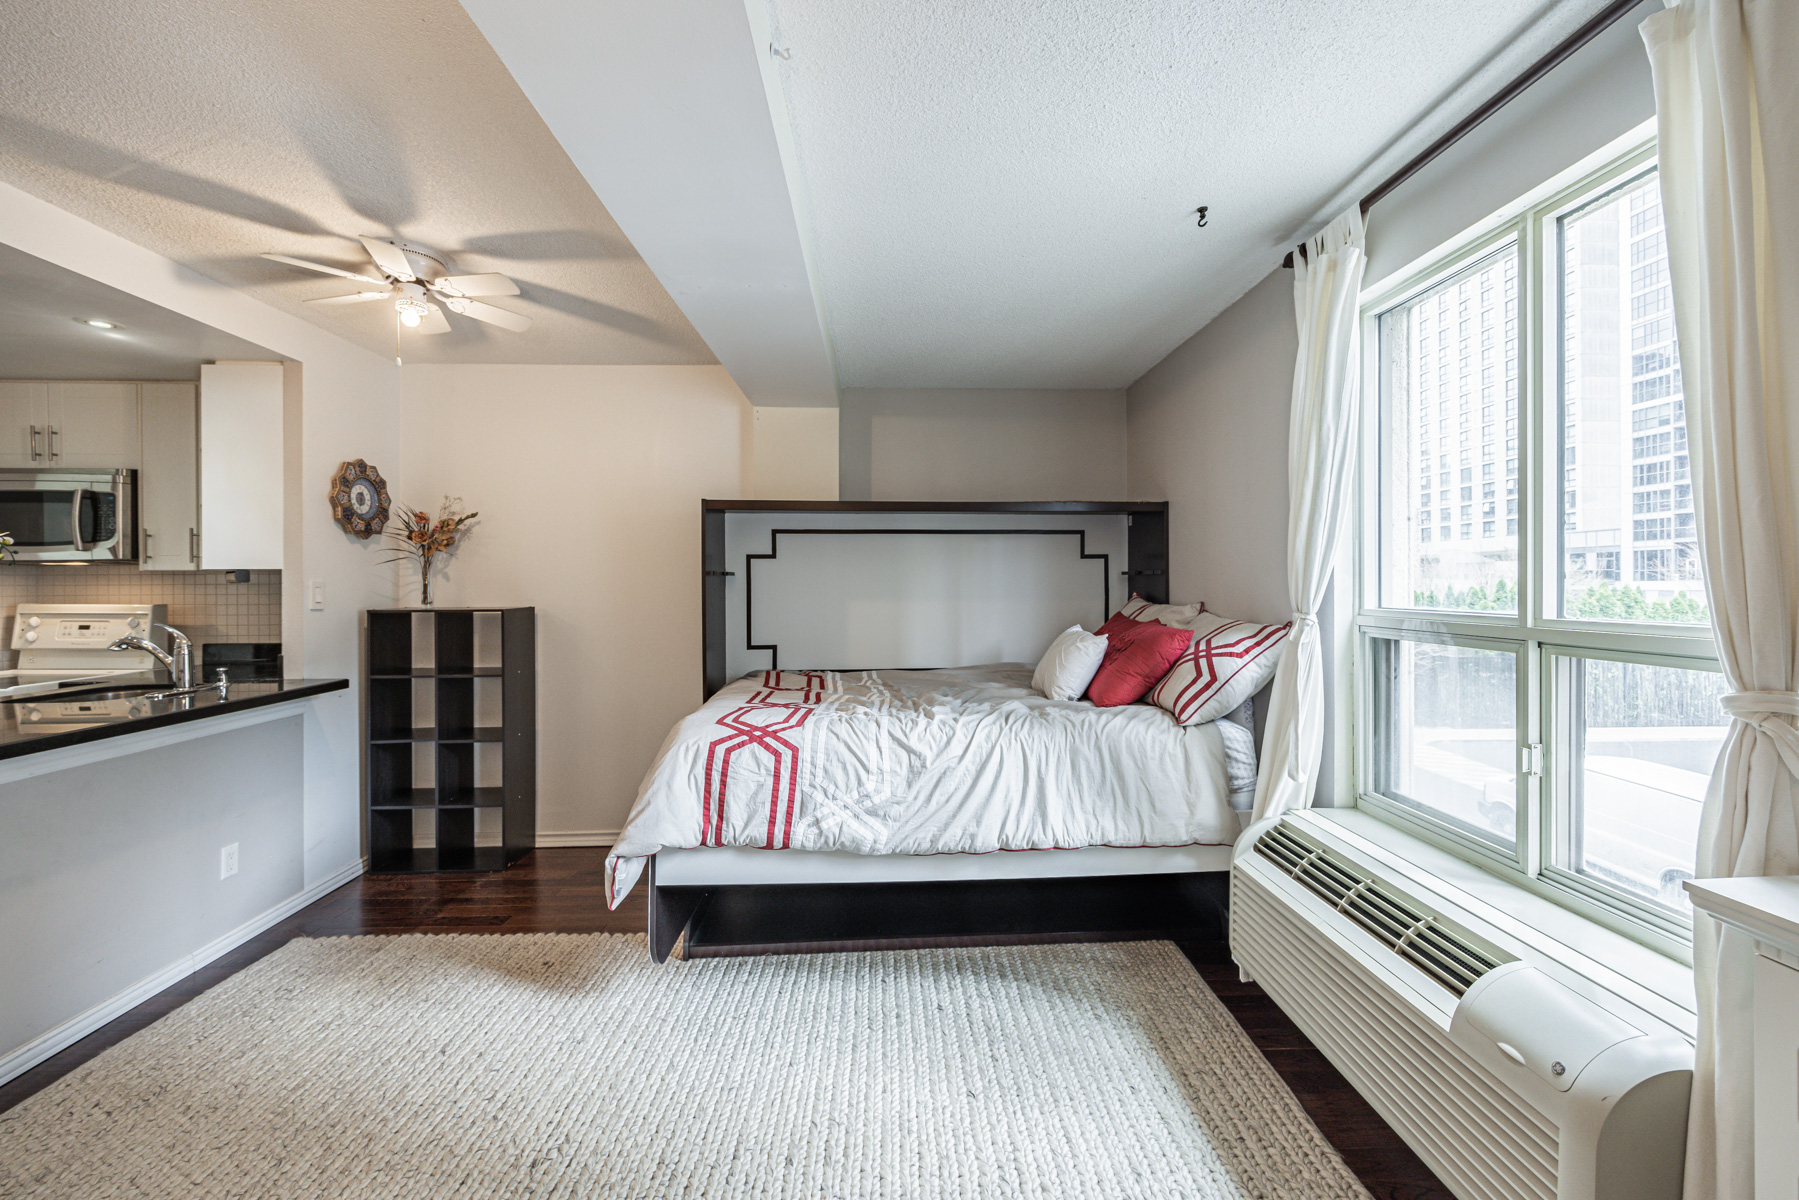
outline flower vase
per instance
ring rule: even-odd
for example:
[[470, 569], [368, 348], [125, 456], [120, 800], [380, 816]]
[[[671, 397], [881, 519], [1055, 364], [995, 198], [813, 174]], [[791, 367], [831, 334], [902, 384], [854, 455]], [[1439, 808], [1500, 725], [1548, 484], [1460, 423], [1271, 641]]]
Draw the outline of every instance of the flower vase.
[[423, 607], [432, 607], [431, 582], [431, 559], [427, 556], [420, 556], [419, 562], [421, 594], [419, 603]]

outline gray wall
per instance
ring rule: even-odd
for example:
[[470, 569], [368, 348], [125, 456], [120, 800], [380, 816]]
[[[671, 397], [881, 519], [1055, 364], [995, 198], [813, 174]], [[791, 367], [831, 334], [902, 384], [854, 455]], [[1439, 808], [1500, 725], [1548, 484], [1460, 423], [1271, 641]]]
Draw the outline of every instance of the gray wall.
[[1623, 18], [1383, 200], [1369, 215], [1367, 283], [1372, 284], [1454, 238], [1501, 207], [1655, 116], [1653, 89], [1646, 52], [1637, 28], [1643, 19], [1663, 8], [1661, 0], [1647, 0]]
[[845, 389], [840, 402], [839, 495], [844, 500], [1113, 500], [1125, 498], [1125, 399], [1123, 390]]
[[[0, 785], [0, 978], [0, 1059], [77, 1015], [187, 958], [197, 950], [300, 893], [303, 885], [303, 718], [298, 710], [271, 721]], [[240, 872], [228, 880], [219, 879], [220, 849], [233, 841], [240, 846]]]

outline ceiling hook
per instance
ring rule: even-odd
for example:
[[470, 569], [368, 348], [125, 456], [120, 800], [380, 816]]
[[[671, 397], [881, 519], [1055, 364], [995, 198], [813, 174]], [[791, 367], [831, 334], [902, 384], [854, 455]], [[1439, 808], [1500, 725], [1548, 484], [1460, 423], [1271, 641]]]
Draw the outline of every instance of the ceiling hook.
[[1197, 227], [1203, 228], [1208, 226], [1208, 212], [1209, 206], [1202, 206], [1196, 208], [1197, 223]]
[[784, 61], [790, 60], [791, 56], [791, 49], [777, 47], [775, 43], [771, 42], [768, 47], [768, 51], [771, 57], [778, 58]]

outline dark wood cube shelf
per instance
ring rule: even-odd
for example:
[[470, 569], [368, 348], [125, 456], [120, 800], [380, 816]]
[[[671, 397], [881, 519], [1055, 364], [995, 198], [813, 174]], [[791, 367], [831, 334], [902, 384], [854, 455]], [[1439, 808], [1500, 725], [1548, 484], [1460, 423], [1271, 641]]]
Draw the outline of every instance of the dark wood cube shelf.
[[365, 612], [365, 727], [367, 840], [370, 874], [503, 870], [535, 846], [535, 770], [536, 750], [535, 609], [527, 607], [499, 609], [390, 609]]

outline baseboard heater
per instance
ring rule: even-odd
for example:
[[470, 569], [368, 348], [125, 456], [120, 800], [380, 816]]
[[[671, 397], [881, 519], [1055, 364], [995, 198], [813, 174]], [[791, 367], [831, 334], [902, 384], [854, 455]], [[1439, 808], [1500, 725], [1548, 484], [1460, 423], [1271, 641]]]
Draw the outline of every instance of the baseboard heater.
[[1679, 1200], [1693, 1049], [1678, 1032], [1621, 1002], [1602, 1006], [1508, 948], [1504, 935], [1472, 918], [1454, 920], [1386, 880], [1353, 849], [1327, 843], [1290, 818], [1250, 829], [1237, 849], [1232, 872], [1230, 938], [1233, 956], [1460, 1200]]

